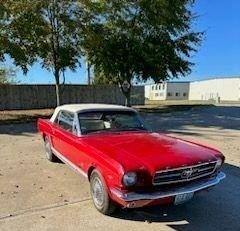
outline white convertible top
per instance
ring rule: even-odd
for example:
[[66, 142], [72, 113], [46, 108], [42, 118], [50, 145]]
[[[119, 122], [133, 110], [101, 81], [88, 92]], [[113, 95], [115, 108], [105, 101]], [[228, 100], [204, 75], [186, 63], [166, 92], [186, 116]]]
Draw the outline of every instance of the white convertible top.
[[54, 113], [49, 121], [54, 122], [60, 110], [65, 110], [74, 113], [84, 112], [88, 111], [99, 110], [127, 110], [136, 112], [135, 111], [135, 110], [131, 108], [119, 105], [103, 104], [65, 104], [67, 105], [62, 105], [57, 107], [54, 112]]

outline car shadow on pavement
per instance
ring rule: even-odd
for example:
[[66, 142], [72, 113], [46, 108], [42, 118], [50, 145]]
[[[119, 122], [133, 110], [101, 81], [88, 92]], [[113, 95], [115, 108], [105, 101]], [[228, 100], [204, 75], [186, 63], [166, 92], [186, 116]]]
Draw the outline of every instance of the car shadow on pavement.
[[149, 231], [151, 228], [151, 223], [163, 223], [174, 230], [181, 231], [216, 230], [220, 231], [225, 230], [240, 230], [240, 215], [239, 211], [240, 207], [240, 199], [239, 195], [240, 189], [240, 168], [229, 164], [224, 164], [223, 170], [227, 176], [225, 180], [215, 187], [207, 191], [203, 191], [195, 195], [195, 197], [189, 202], [182, 205], [174, 206], [175, 205], [163, 206], [158, 206], [142, 208], [130, 210], [121, 210], [116, 212], [113, 217], [120, 219], [136, 221], [149, 223]]

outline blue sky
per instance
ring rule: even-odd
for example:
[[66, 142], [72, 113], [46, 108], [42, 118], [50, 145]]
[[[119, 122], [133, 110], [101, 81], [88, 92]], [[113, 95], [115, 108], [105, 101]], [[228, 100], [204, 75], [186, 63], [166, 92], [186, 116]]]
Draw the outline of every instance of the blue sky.
[[[213, 77], [225, 77], [240, 76], [240, 0], [196, 0], [196, 2], [193, 10], [199, 17], [194, 26], [197, 30], [206, 32], [205, 39], [198, 51], [192, 58], [192, 61], [196, 64], [193, 68], [192, 72], [189, 76], [178, 79], [181, 81], [185, 81], [200, 80]], [[17, 79], [22, 83], [54, 83], [54, 78], [51, 73], [42, 69], [40, 65], [36, 64], [31, 68], [25, 77], [20, 70], [17, 73]], [[66, 73], [66, 83], [75, 83], [79, 84], [86, 83], [87, 80], [86, 75], [86, 71], [84, 62], [81, 67], [74, 73], [70, 71]]]

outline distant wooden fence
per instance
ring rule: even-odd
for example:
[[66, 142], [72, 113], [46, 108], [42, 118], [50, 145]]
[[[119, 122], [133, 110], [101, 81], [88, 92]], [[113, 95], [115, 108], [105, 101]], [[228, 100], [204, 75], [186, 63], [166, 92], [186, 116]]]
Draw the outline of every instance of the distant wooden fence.
[[[51, 108], [56, 106], [55, 85], [0, 85], [0, 110], [26, 109]], [[65, 85], [63, 89], [62, 100], [62, 104], [75, 103], [98, 103], [117, 104], [124, 105], [125, 99], [120, 90], [118, 86], [110, 85], [103, 86], [73, 85]], [[137, 87], [133, 87], [132, 92], [131, 100], [133, 105], [144, 105], [144, 87], [140, 86], [135, 86]]]

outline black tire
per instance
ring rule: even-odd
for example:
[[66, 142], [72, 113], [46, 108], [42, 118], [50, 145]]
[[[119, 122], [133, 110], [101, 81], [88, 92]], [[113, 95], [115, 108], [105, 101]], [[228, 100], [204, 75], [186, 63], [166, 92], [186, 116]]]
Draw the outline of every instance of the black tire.
[[50, 162], [57, 162], [58, 160], [58, 159], [53, 153], [51, 149], [51, 142], [50, 142], [48, 137], [45, 137], [44, 141], [45, 145], [45, 149], [46, 157]]
[[96, 209], [103, 214], [108, 215], [112, 214], [115, 211], [116, 207], [111, 200], [108, 194], [106, 185], [104, 180], [100, 173], [96, 170], [94, 170], [91, 175], [90, 178], [90, 189], [93, 202]]

